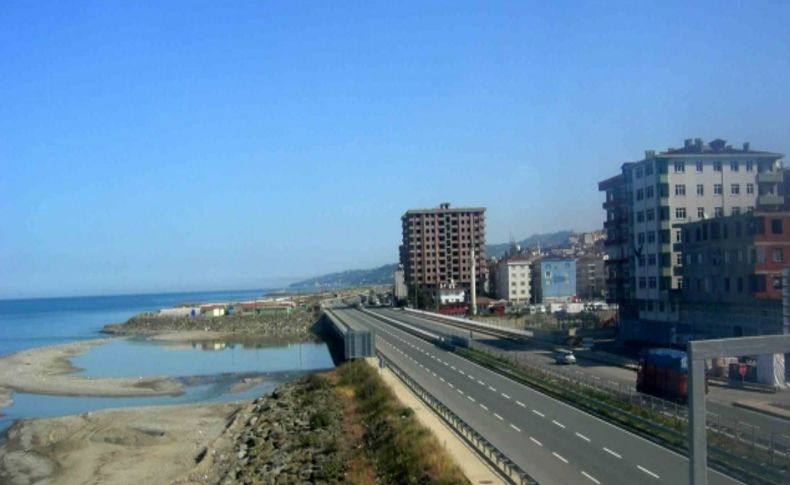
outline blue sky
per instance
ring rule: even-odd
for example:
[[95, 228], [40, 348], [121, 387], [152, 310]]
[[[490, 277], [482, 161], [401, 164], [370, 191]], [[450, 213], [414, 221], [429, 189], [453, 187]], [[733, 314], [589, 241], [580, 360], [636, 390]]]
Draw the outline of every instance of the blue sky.
[[600, 229], [604, 215], [596, 182], [616, 173], [621, 162], [640, 158], [645, 150], [681, 145], [684, 137], [723, 138], [736, 145], [749, 140], [754, 148], [790, 152], [790, 2], [536, 2], [154, 2], [5, 2], [0, 5], [0, 297], [40, 296], [276, 286], [299, 277], [396, 261], [400, 235], [399, 216], [407, 209], [440, 204], [487, 206], [489, 243], [562, 229]]

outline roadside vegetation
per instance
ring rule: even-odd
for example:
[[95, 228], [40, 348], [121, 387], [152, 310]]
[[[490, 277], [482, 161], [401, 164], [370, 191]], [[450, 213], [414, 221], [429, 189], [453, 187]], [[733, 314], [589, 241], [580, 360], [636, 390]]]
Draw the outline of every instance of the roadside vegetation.
[[468, 482], [456, 464], [434, 436], [415, 419], [410, 408], [403, 407], [375, 370], [368, 364], [358, 361], [345, 364], [330, 372], [311, 375], [296, 382], [281, 386], [269, 396], [263, 396], [255, 400], [243, 416], [244, 425], [234, 436], [232, 460], [225, 465], [220, 483], [346, 483], [364, 485], [372, 483], [387, 484], [456, 484]]
[[418, 423], [410, 408], [403, 407], [372, 366], [360, 361], [356, 361], [342, 366], [338, 369], [340, 389], [350, 389], [353, 393], [356, 410], [364, 428], [363, 439], [366, 453], [375, 464], [379, 483], [396, 484], [448, 484], [469, 483], [451, 457], [444, 449], [431, 432]]

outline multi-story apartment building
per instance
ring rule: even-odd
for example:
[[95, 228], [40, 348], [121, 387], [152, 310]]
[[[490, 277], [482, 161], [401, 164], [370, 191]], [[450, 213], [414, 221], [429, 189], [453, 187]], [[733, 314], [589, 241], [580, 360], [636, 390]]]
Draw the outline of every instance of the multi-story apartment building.
[[733, 148], [720, 138], [704, 145], [701, 139], [689, 140], [680, 148], [662, 152], [646, 151], [644, 160], [622, 164], [621, 175], [602, 181], [598, 188], [608, 194], [604, 206], [607, 211], [607, 245], [611, 262], [609, 269], [618, 269], [617, 278], [629, 278], [628, 283], [620, 282], [626, 304], [621, 314], [620, 336], [624, 339], [666, 342], [675, 334], [680, 315], [676, 296], [683, 283], [678, 268], [682, 264], [680, 253], [672, 246], [681, 239], [680, 225], [692, 221], [752, 211], [757, 204], [759, 175], [772, 173], [780, 169], [782, 154], [752, 150], [747, 142], [740, 148]]
[[516, 303], [529, 303], [531, 296], [530, 273], [530, 266], [531, 258], [526, 255], [514, 255], [502, 259], [498, 263], [496, 269], [496, 291], [497, 298], [506, 300]]
[[485, 247], [485, 208], [451, 208], [449, 203], [443, 203], [438, 208], [409, 210], [402, 217], [402, 243], [400, 247], [400, 261], [403, 266], [406, 285], [417, 286], [430, 292], [436, 297], [437, 290], [442, 287], [460, 287], [471, 289], [472, 249], [474, 249], [476, 263], [475, 270], [478, 290], [483, 291], [488, 275]]
[[606, 198], [603, 207], [607, 215], [604, 225], [606, 236], [604, 244], [608, 258], [605, 262], [605, 283], [607, 291], [607, 302], [619, 304], [620, 314], [627, 319], [633, 319], [638, 317], [638, 309], [631, 298], [631, 268], [632, 248], [630, 242], [630, 219], [629, 215], [630, 205], [625, 177], [622, 173], [599, 183], [599, 190], [606, 192]]
[[576, 293], [579, 298], [585, 300], [601, 300], [606, 294], [606, 286], [605, 282], [606, 270], [605, 266], [606, 260], [606, 256], [601, 254], [594, 253], [581, 256], [576, 261]]
[[682, 264], [680, 271], [683, 281], [680, 303], [680, 320], [687, 334], [707, 338], [713, 338], [781, 333], [785, 332], [782, 315], [782, 270], [790, 265], [790, 193], [785, 186], [790, 180], [790, 170], [786, 169], [781, 172], [767, 172], [757, 178], [761, 194], [755, 211], [716, 219], [695, 221], [681, 226], [683, 240], [675, 246], [682, 254]]
[[532, 278], [532, 301], [538, 304], [568, 302], [576, 299], [576, 261], [571, 259], [555, 259], [546, 258], [533, 262], [531, 270]]

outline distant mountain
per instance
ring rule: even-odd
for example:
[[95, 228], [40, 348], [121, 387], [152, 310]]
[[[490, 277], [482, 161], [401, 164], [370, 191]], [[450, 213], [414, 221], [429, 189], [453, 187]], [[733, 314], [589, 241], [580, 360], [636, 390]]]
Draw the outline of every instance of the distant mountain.
[[[540, 234], [536, 234], [515, 243], [525, 249], [536, 246], [539, 242], [542, 248], [547, 248], [561, 246], [569, 244], [569, 236], [575, 232], [567, 230], [552, 233]], [[488, 258], [495, 257], [500, 257], [506, 253], [510, 247], [510, 243], [503, 243], [499, 244], [486, 245], [486, 255]]]
[[[319, 276], [294, 283], [289, 285], [288, 289], [298, 291], [346, 288], [363, 286], [389, 284], [393, 283], [394, 272], [397, 267], [397, 262], [370, 269], [364, 269], [348, 270]], [[546, 248], [567, 245], [569, 241], [569, 236], [574, 232], [570, 230], [544, 234], [536, 234], [517, 242], [523, 249], [535, 246], [540, 242], [542, 248]], [[509, 249], [510, 243], [486, 245], [486, 257], [500, 257]]]
[[302, 290], [333, 289], [385, 284], [392, 284], [397, 264], [389, 264], [371, 269], [364, 269], [348, 270], [324, 275], [312, 278], [291, 284], [288, 288], [290, 290]]

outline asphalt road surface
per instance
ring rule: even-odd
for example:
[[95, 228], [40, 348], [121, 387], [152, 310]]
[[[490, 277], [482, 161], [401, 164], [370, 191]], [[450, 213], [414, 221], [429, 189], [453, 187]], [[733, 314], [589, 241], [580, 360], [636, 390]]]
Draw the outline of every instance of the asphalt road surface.
[[[790, 444], [790, 421], [737, 407], [717, 399], [716, 395], [721, 390], [711, 386], [707, 401], [708, 421], [714, 423], [720, 418], [722, 423], [733, 425], [737, 422], [740, 430], [745, 436], [761, 435], [767, 438], [771, 433], [784, 438], [783, 442]], [[554, 365], [553, 352], [542, 345], [517, 342], [486, 335], [479, 332], [474, 332], [474, 338], [477, 342], [495, 349], [507, 351], [515, 355], [524, 354], [537, 361], [549, 365]], [[574, 368], [582, 373], [607, 383], [635, 390], [636, 373], [628, 369], [586, 360], [579, 358], [579, 364]], [[372, 311], [425, 329], [429, 331], [446, 335], [453, 334], [469, 338], [470, 331], [442, 323], [400, 310], [388, 309], [372, 309]], [[742, 391], [745, 400], [753, 397], [748, 394], [755, 394], [758, 399], [766, 397], [762, 393]]]
[[[510, 458], [542, 484], [688, 484], [688, 462], [685, 457], [662, 447], [477, 365], [358, 310], [339, 309], [335, 312], [341, 317], [372, 328], [376, 334], [376, 348], [396, 364]], [[709, 484], [734, 484], [739, 482], [710, 469]]]

